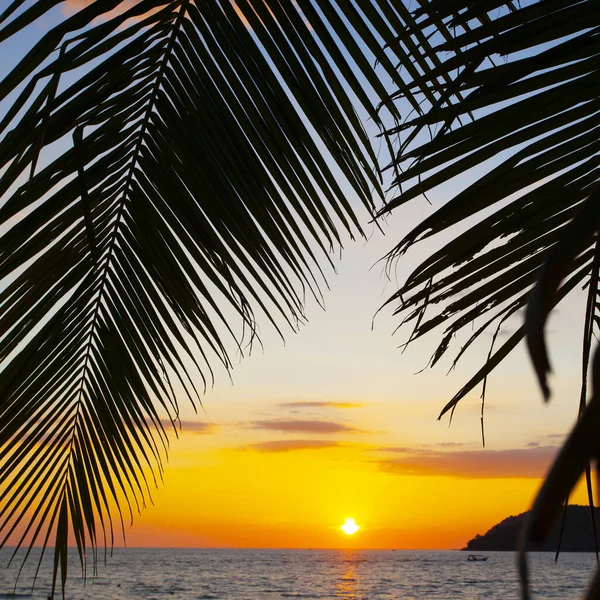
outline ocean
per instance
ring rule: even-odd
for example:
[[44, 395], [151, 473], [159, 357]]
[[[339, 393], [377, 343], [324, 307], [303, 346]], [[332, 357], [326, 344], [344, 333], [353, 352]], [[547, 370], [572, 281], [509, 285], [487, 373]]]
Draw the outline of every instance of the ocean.
[[[106, 565], [101, 564], [98, 577], [89, 577], [83, 584], [76, 556], [72, 557], [66, 595], [67, 600], [275, 600], [282, 598], [366, 600], [458, 599], [517, 600], [520, 595], [513, 553], [489, 552], [487, 562], [467, 562], [467, 553], [458, 551], [395, 551], [206, 549], [132, 549], [116, 549]], [[533, 598], [542, 599], [574, 599], [580, 597], [595, 568], [594, 554], [563, 553], [556, 564], [552, 553], [530, 553]], [[0, 598], [47, 600], [50, 586], [48, 563], [41, 571], [33, 593], [30, 586], [35, 565], [26, 566], [13, 597], [16, 566], [0, 570]], [[9, 555], [8, 550], [1, 550], [0, 557], [3, 568]]]

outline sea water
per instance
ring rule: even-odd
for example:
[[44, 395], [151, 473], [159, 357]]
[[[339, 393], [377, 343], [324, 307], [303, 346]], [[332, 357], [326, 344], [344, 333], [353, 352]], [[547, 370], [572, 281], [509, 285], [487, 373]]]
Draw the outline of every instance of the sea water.
[[[286, 598], [366, 600], [452, 599], [518, 600], [519, 592], [514, 553], [490, 551], [487, 562], [467, 562], [467, 553], [458, 551], [430, 551], [211, 549], [116, 549], [105, 565], [101, 563], [98, 576], [81, 581], [76, 554], [71, 557], [66, 596], [67, 600], [274, 600]], [[595, 568], [594, 554], [563, 553], [556, 564], [552, 553], [530, 553], [531, 588], [535, 599], [559, 599], [580, 598]], [[15, 598], [48, 599], [50, 585], [50, 561], [43, 566], [34, 590], [30, 586], [35, 568], [33, 560], [22, 572], [14, 597], [13, 592], [17, 565], [4, 569], [9, 552], [3, 549], [0, 553], [0, 599]]]

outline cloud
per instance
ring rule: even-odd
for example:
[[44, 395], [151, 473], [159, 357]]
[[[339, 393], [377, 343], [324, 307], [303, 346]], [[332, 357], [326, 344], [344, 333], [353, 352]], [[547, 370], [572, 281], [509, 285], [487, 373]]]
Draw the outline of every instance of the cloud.
[[306, 402], [300, 401], [295, 402], [289, 402], [279, 403], [278, 406], [284, 408], [317, 408], [326, 407], [342, 409], [360, 408], [365, 406], [361, 403], [345, 402], [314, 401]]
[[[402, 475], [424, 475], [451, 476], [465, 478], [539, 478], [543, 477], [558, 450], [558, 446], [537, 446], [520, 449], [441, 452], [431, 451], [407, 451], [403, 458], [385, 459], [377, 461], [381, 470], [388, 473]], [[403, 449], [384, 449], [389, 452], [399, 451]]]
[[435, 447], [451, 448], [464, 446], [467, 445], [463, 442], [441, 442], [434, 444]]
[[[188, 420], [181, 421], [175, 421], [176, 430], [178, 435], [187, 434], [202, 435], [214, 433], [216, 427], [215, 423]], [[168, 419], [161, 419], [161, 423], [167, 433], [173, 430], [173, 425]]]
[[441, 442], [433, 444], [420, 446], [414, 446], [410, 447], [406, 446], [388, 446], [372, 448], [372, 450], [380, 452], [385, 452], [399, 454], [416, 454], [420, 455], [439, 454], [440, 452], [437, 448], [456, 448], [465, 446], [466, 444], [462, 442]]
[[315, 420], [289, 419], [291, 420], [261, 420], [250, 422], [249, 427], [253, 429], [259, 429], [273, 431], [299, 433], [329, 434], [340, 433], [366, 433], [365, 431], [345, 424], [327, 421]]
[[[176, 435], [180, 436], [184, 434], [203, 435], [214, 433], [216, 427], [215, 423], [185, 420], [181, 422], [181, 429], [179, 426], [179, 422], [175, 420], [176, 431]], [[60, 447], [67, 447], [68, 441], [57, 442], [57, 436], [50, 437], [46, 434], [40, 437], [37, 443], [41, 447], [51, 446]], [[174, 434], [173, 425], [169, 419], [160, 419], [160, 422], [168, 436]], [[155, 432], [156, 428], [153, 422], [149, 420], [147, 426]]]
[[[377, 448], [373, 448], [374, 451], [405, 454], [410, 454], [415, 452], [415, 447], [379, 447]], [[425, 452], [427, 451], [422, 451]]]
[[304, 450], [313, 450], [339, 447], [344, 445], [343, 443], [327, 440], [311, 440], [299, 439], [297, 440], [278, 440], [262, 442], [245, 446], [242, 448], [254, 450], [261, 452], [286, 452]]
[[549, 439], [554, 439], [561, 440], [561, 441], [565, 439], [566, 435], [565, 433], [557, 433], [555, 434], [547, 434], [543, 436], [544, 438]]

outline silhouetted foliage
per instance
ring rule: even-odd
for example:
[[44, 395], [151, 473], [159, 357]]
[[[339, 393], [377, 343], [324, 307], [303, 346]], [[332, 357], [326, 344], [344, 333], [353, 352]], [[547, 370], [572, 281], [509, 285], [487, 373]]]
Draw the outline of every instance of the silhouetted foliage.
[[[430, 364], [437, 364], [459, 332], [469, 331], [456, 360], [490, 327], [494, 333], [487, 361], [441, 412], [453, 411], [459, 401], [487, 377], [526, 335], [544, 396], [549, 396], [543, 328], [549, 311], [577, 286], [587, 286], [578, 423], [557, 460], [527, 521], [525, 540], [546, 538], [581, 473], [586, 472], [591, 502], [589, 459], [596, 453], [600, 399], [586, 404], [592, 337], [599, 322], [598, 166], [599, 12], [594, 1], [466, 2], [462, 0], [339, 2], [255, 0], [105, 0], [88, 5], [50, 29], [0, 83], [0, 177], [2, 244], [0, 248], [0, 495], [3, 541], [54, 546], [55, 584], [67, 576], [67, 540], [75, 539], [85, 571], [86, 548], [112, 544], [115, 529], [145, 505], [161, 472], [168, 441], [160, 418], [176, 423], [180, 396], [198, 404], [204, 386], [212, 382], [214, 363], [230, 368], [230, 349], [241, 352], [257, 337], [257, 319], [294, 328], [303, 318], [304, 293], [320, 298], [321, 266], [341, 243], [341, 231], [360, 236], [363, 230], [346, 190], [351, 189], [365, 210], [380, 217], [461, 177], [465, 188], [445, 187], [446, 202], [400, 241], [388, 258], [392, 263], [419, 240], [460, 229], [411, 274], [389, 301], [414, 329], [411, 340], [444, 327]], [[11, 0], [0, 15], [0, 44], [22, 34], [66, 4], [60, 0]], [[377, 126], [393, 158], [381, 170], [357, 109]], [[527, 306], [527, 320], [496, 348], [501, 328]], [[383, 205], [383, 171], [393, 174], [392, 196]], [[595, 579], [589, 594], [600, 593], [600, 578]]]
[[[529, 513], [525, 512], [518, 515], [508, 517], [492, 527], [483, 535], [478, 534], [468, 542], [464, 550], [475, 551], [514, 551], [518, 549], [520, 533]], [[564, 530], [560, 546], [562, 552], [595, 552], [595, 545], [593, 531], [590, 525], [590, 509], [586, 506], [573, 505], [568, 507]], [[554, 552], [558, 546], [560, 533], [560, 522], [557, 521], [546, 539], [536, 544], [530, 542], [527, 550]]]

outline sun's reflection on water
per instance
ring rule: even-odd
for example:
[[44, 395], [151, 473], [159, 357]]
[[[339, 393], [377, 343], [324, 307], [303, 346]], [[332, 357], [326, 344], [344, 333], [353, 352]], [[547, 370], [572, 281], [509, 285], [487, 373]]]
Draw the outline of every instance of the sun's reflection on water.
[[357, 595], [358, 579], [356, 571], [356, 553], [352, 552], [347, 552], [342, 556], [343, 569], [343, 573], [336, 583], [335, 597], [344, 600], [358, 600], [359, 596]]

